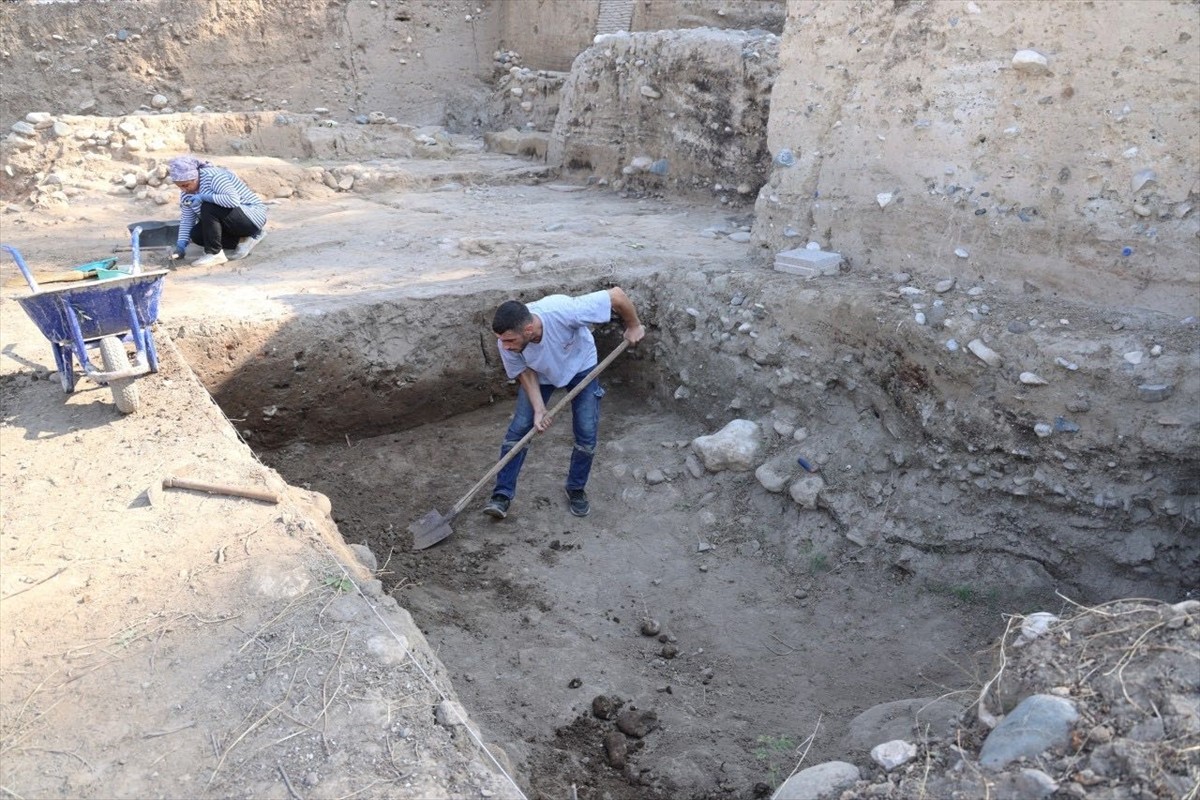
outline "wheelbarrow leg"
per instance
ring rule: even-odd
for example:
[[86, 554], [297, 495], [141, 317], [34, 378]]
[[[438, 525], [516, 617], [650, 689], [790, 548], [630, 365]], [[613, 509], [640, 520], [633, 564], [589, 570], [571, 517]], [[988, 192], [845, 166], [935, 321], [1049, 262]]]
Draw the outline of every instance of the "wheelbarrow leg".
[[73, 369], [72, 354], [70, 348], [55, 342], [51, 342], [55, 362], [64, 393], [72, 393], [75, 386], [75, 377]]

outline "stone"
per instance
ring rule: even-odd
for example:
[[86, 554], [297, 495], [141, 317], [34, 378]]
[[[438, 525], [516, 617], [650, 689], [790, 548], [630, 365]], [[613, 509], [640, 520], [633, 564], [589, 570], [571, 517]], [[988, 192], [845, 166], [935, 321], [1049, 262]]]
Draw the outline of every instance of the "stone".
[[774, 270], [782, 272], [807, 277], [814, 277], [818, 275], [837, 275], [843, 260], [841, 254], [819, 250], [810, 250], [806, 248], [797, 248], [792, 250], [785, 251], [777, 254], [774, 263]]
[[40, 128], [49, 126], [53, 121], [53, 116], [48, 112], [30, 112], [25, 116], [25, 121]]
[[751, 239], [751, 233], [743, 231], [739, 231], [729, 235], [727, 238], [731, 241], [741, 243], [748, 243]]
[[617, 714], [616, 725], [621, 732], [632, 738], [642, 738], [659, 727], [659, 721], [655, 711], [630, 709]]
[[1024, 768], [1015, 774], [1004, 774], [996, 778], [994, 788], [991, 794], [994, 800], [1043, 800], [1054, 794], [1058, 788], [1058, 784], [1051, 776], [1040, 770], [1029, 768]]
[[831, 761], [807, 768], [789, 777], [772, 796], [773, 800], [825, 800], [839, 796], [842, 790], [849, 788], [861, 778], [860, 770], [852, 764], [840, 761]]
[[819, 475], [807, 475], [794, 482], [789, 489], [789, 494], [794, 501], [803, 508], [813, 510], [817, 508], [820, 494], [825, 487], [825, 483]]
[[403, 664], [408, 658], [407, 641], [405, 637], [399, 635], [395, 636], [388, 634], [379, 634], [370, 638], [367, 643], [367, 651], [378, 661], [387, 666], [397, 666]]
[[876, 194], [876, 200], [881, 209], [885, 209], [894, 199], [894, 194], [889, 192], [885, 192]]
[[1036, 612], [1025, 617], [1020, 626], [1020, 635], [1017, 641], [1017, 645], [1023, 645], [1034, 640], [1046, 632], [1050, 626], [1059, 621], [1059, 617], [1049, 612]]
[[624, 735], [618, 731], [609, 731], [604, 738], [604, 745], [607, 763], [615, 769], [622, 769], [626, 764], [628, 752], [628, 741]]
[[1025, 49], [1017, 51], [1012, 58], [1012, 65], [1014, 69], [1025, 74], [1036, 75], [1049, 74], [1050, 70], [1047, 57], [1034, 50]]
[[31, 136], [36, 135], [36, 129], [34, 125], [26, 121], [18, 121], [11, 126], [11, 130], [15, 133], [26, 136]]
[[1137, 387], [1138, 399], [1147, 402], [1160, 402], [1165, 400], [1173, 394], [1174, 385], [1170, 384], [1142, 384]]
[[165, 95], [159, 94], [155, 94], [151, 99], [150, 103], [153, 108], [161, 109], [169, 105], [169, 100]]
[[956, 280], [954, 278], [950, 278], [938, 282], [934, 287], [934, 293], [943, 294], [952, 290], [956, 284]]
[[791, 453], [784, 453], [770, 459], [758, 467], [755, 472], [755, 476], [764, 489], [773, 493], [781, 493], [787, 486], [795, 471], [796, 461]]
[[658, 469], [651, 469], [646, 472], [645, 479], [646, 483], [650, 485], [658, 485], [668, 480], [662, 470]]
[[758, 460], [761, 448], [761, 430], [757, 423], [743, 419], [735, 419], [730, 422], [716, 434], [698, 437], [692, 441], [691, 445], [693, 450], [708, 471], [715, 472], [725, 470], [746, 471], [754, 468]]
[[641, 96], [651, 99], [658, 99], [662, 96], [660, 92], [649, 86], [643, 85], [638, 89]]
[[369, 547], [361, 544], [351, 544], [349, 547], [354, 554], [357, 560], [372, 573], [376, 571], [378, 567], [377, 559]]
[[1143, 169], [1135, 173], [1131, 178], [1131, 190], [1135, 193], [1141, 190], [1147, 183], [1156, 181], [1156, 174], [1154, 170], [1150, 169]]
[[1023, 372], [1019, 374], [1019, 379], [1022, 384], [1029, 385], [1047, 385], [1049, 382], [1042, 378], [1035, 373], [1031, 372]]
[[963, 709], [963, 704], [947, 698], [926, 697], [894, 701], [873, 706], [850, 721], [843, 743], [844, 751], [848, 754], [866, 753], [879, 744], [893, 740], [910, 738], [916, 735], [937, 738], [953, 730]]
[[52, 134], [57, 138], [63, 138], [69, 136], [73, 133], [72, 127], [62, 121], [55, 121], [51, 128]]
[[902, 740], [893, 740], [874, 746], [870, 752], [871, 758], [888, 772], [912, 760], [916, 755], [916, 747], [908, 741]]
[[973, 339], [967, 345], [968, 349], [975, 355], [991, 367], [998, 367], [1002, 362], [1000, 355], [986, 345], [979, 339]]
[[452, 729], [466, 724], [467, 715], [463, 707], [457, 702], [449, 700], [441, 700], [435, 708], [435, 721], [441, 726]]
[[1069, 745], [1071, 725], [1080, 717], [1073, 703], [1066, 699], [1046, 694], [1035, 694], [1022, 700], [987, 737], [980, 752], [979, 763], [985, 768], [999, 770], [1021, 757], [1034, 759], [1050, 748]]

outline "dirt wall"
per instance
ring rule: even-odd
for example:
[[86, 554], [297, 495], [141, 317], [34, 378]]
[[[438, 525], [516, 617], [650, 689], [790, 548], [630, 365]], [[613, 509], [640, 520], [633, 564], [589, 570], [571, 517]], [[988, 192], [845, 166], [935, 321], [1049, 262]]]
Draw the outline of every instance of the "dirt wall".
[[782, 34], [786, 15], [786, 0], [675, 0], [670, 3], [664, 3], [659, 0], [640, 0], [635, 3], [631, 31], [650, 31], [704, 27], [750, 30], [758, 29], [776, 34]]
[[0, 49], [7, 78], [0, 102], [0, 119], [7, 125], [33, 111], [119, 115], [149, 104], [159, 94], [177, 111], [201, 105], [213, 112], [290, 109], [303, 113], [325, 107], [333, 117], [347, 119], [376, 110], [414, 124], [441, 124], [447, 107], [484, 98], [497, 36], [495, 4], [489, 0], [450, 0], [435, 5], [394, 0], [281, 0], [269, 3], [230, 3], [217, 0], [120, 0], [102, 3], [0, 4]]
[[782, 45], [780, 74], [772, 92], [769, 143], [775, 169], [758, 196], [755, 238], [773, 252], [814, 239], [846, 256], [851, 265], [972, 276], [1022, 287], [1023, 280], [1066, 297], [1161, 308], [1183, 315], [1196, 312], [1200, 182], [1200, 105], [1196, 89], [1200, 68], [1200, 5], [1157, 1], [1077, 3], [1003, 2], [820, 3], [792, 0]]

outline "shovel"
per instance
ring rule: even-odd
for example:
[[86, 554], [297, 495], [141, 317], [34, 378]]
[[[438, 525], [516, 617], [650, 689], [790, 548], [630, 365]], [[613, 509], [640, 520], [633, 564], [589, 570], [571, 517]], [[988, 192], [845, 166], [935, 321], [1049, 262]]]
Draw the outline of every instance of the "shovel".
[[[538, 430], [534, 427], [480, 479], [450, 510], [444, 517], [435, 508], [407, 528], [413, 536], [413, 550], [421, 550], [438, 543], [452, 534], [450, 523], [466, 506], [478, 491], [513, 459], [529, 442]], [[552, 418], [586, 387], [628, 347], [629, 341], [624, 339], [617, 347], [589, 373], [548, 412], [547, 417]]]

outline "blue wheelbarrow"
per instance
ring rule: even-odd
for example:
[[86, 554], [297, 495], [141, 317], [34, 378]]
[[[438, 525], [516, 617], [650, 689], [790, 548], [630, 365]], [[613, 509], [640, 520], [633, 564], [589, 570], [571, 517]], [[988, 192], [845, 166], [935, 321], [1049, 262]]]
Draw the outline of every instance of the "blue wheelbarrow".
[[[30, 287], [33, 294], [16, 298], [29, 317], [50, 341], [57, 370], [65, 393], [74, 392], [77, 377], [74, 365], [77, 360], [86, 377], [99, 384], [110, 386], [118, 411], [127, 414], [135, 412], [140, 405], [135, 378], [158, 370], [158, 360], [150, 326], [157, 321], [158, 307], [167, 270], [141, 272], [136, 231], [133, 264], [129, 272], [113, 269], [115, 258], [80, 266], [77, 270], [98, 279], [72, 282], [61, 287], [41, 288], [18, 250], [8, 245], [0, 246], [12, 256]], [[89, 346], [98, 349], [102, 368], [97, 368], [88, 356]], [[125, 342], [131, 342], [135, 349], [134, 360], [130, 361]]]

